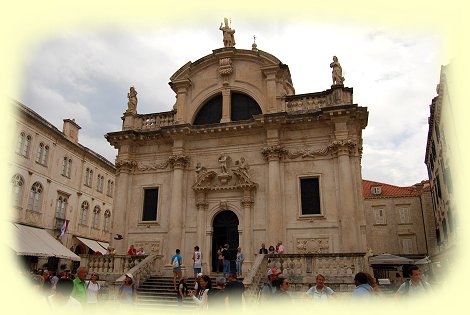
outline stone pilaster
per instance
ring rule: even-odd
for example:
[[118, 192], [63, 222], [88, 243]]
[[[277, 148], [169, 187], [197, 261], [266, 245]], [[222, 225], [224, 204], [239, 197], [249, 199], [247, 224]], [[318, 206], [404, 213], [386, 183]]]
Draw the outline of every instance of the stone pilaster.
[[250, 191], [245, 191], [243, 199], [241, 200], [241, 204], [243, 208], [244, 214], [243, 216], [244, 220], [244, 227], [242, 252], [244, 253], [245, 259], [243, 265], [243, 270], [247, 271], [254, 259], [253, 252], [254, 254], [253, 245], [253, 241], [252, 218], [252, 210], [254, 202]]
[[197, 220], [196, 224], [197, 232], [197, 243], [199, 247], [203, 250], [204, 243], [204, 237], [206, 226], [206, 217], [207, 209], [209, 204], [208, 203], [205, 199], [200, 200], [196, 203], [197, 211]]
[[113, 234], [120, 234], [124, 236], [124, 240], [114, 240], [114, 237], [111, 237], [111, 242], [110, 246], [116, 249], [116, 254], [126, 254], [128, 246], [127, 239], [127, 232], [128, 228], [127, 224], [128, 220], [127, 216], [129, 212], [127, 209], [129, 202], [128, 194], [130, 189], [129, 185], [130, 175], [137, 163], [132, 160], [118, 160], [115, 164], [116, 168], [115, 187], [115, 195], [120, 197], [120, 202], [114, 204], [113, 219]]
[[172, 154], [169, 158], [170, 164], [173, 170], [171, 198], [171, 205], [168, 226], [168, 257], [172, 256], [177, 248], [181, 249], [182, 245], [183, 229], [183, 190], [184, 182], [183, 184], [184, 168], [189, 165], [190, 158], [183, 154]]
[[279, 145], [274, 145], [263, 148], [262, 153], [264, 157], [268, 162], [268, 199], [266, 215], [267, 238], [266, 243], [269, 244], [275, 244], [282, 238], [283, 228], [283, 217], [281, 205], [281, 191], [280, 168], [280, 161], [285, 155], [287, 151], [286, 149]]
[[350, 156], [351, 152], [354, 147], [353, 142], [349, 140], [339, 141], [334, 142], [332, 147], [334, 153], [337, 157], [338, 161], [339, 181], [339, 196], [341, 196], [339, 207], [341, 250], [343, 252], [359, 252], [364, 250], [361, 240], [359, 218], [357, 206], [357, 203], [354, 196], [355, 192], [353, 182], [353, 170], [351, 166], [351, 161]]

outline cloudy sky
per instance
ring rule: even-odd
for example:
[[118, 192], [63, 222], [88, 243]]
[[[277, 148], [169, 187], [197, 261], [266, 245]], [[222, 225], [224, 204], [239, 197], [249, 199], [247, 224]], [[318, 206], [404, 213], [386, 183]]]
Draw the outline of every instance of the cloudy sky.
[[[354, 102], [369, 109], [369, 122], [364, 132], [363, 178], [401, 186], [411, 185], [427, 178], [424, 160], [428, 125], [429, 105], [436, 94], [436, 85], [439, 81], [440, 66], [450, 61], [441, 55], [442, 39], [433, 32], [402, 30], [378, 26], [318, 23], [302, 21], [261, 20], [232, 17], [232, 26], [235, 30], [236, 48], [251, 49], [254, 34], [259, 49], [273, 54], [289, 67], [297, 94], [327, 90], [331, 84], [331, 70], [329, 66], [333, 55], [338, 56], [346, 80], [345, 86], [354, 88]], [[193, 26], [188, 22], [164, 26], [121, 27], [116, 23], [114, 27], [88, 29], [68, 27], [52, 33], [33, 46], [23, 66], [19, 96], [15, 97], [61, 130], [63, 118], [74, 118], [81, 128], [78, 141], [113, 162], [117, 152], [105, 140], [104, 133], [121, 130], [121, 117], [127, 106], [127, 92], [132, 84], [138, 92], [138, 113], [152, 113], [171, 110], [176, 97], [168, 84], [170, 76], [188, 61], [194, 61], [223, 46], [221, 32], [218, 28], [223, 18], [208, 20]]]

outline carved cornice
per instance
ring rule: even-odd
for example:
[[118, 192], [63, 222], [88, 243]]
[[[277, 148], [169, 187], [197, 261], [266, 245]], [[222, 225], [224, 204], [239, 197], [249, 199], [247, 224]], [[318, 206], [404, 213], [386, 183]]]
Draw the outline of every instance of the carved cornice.
[[[291, 151], [286, 150], [286, 156], [290, 159], [295, 159], [300, 157], [303, 158], [314, 158], [318, 156], [325, 156], [331, 154], [335, 154], [343, 150], [347, 150], [349, 153], [354, 151], [357, 145], [354, 141], [349, 139], [345, 140], [336, 140], [332, 142], [324, 148], [315, 150], [311, 149], [304, 148], [299, 150]], [[359, 148], [361, 154], [362, 152], [362, 148]]]
[[124, 172], [129, 172], [133, 170], [137, 165], [137, 162], [134, 160], [117, 160], [115, 163], [116, 170], [119, 172], [123, 171]]
[[138, 163], [137, 165], [137, 169], [140, 171], [147, 171], [151, 170], [164, 169], [168, 166], [170, 162], [169, 160], [166, 160], [160, 163], [154, 163], [146, 165], [147, 164], [142, 163]]
[[173, 154], [169, 156], [168, 160], [172, 168], [184, 168], [188, 166], [190, 162], [190, 157], [186, 155], [182, 154]]
[[288, 150], [286, 150], [283, 146], [279, 145], [271, 145], [273, 146], [268, 146], [263, 148], [261, 153], [262, 153], [264, 159], [268, 161], [271, 160], [277, 160], [281, 159], [288, 154]]

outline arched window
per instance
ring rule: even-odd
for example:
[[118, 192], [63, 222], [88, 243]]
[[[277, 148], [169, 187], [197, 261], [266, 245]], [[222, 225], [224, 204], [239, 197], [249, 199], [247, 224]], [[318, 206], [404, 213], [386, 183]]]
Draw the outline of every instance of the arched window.
[[70, 159], [68, 160], [67, 171], [67, 175], [66, 175], [69, 179], [71, 176], [71, 171], [72, 163], [72, 159]]
[[89, 206], [89, 204], [87, 201], [83, 201], [81, 206], [80, 213], [79, 224], [84, 225], [88, 224], [87, 223], [87, 218]]
[[[231, 106], [230, 107], [230, 111], [231, 115], [230, 120], [233, 121], [247, 120], [252, 119], [253, 115], [262, 114], [261, 108], [253, 98], [245, 94], [232, 91], [230, 97]], [[222, 117], [222, 94], [217, 94], [210, 99], [202, 106], [197, 114], [193, 124], [198, 125], [214, 124], [219, 123]]]
[[97, 229], [99, 228], [100, 218], [100, 214], [101, 210], [99, 206], [95, 206], [94, 210], [93, 211], [93, 217], [92, 228]]
[[108, 180], [107, 193], [108, 196], [112, 197], [114, 188], [114, 182], [110, 180]]
[[21, 132], [18, 138], [17, 146], [16, 149], [16, 153], [23, 156], [27, 158], [29, 157], [29, 152], [31, 144], [31, 139], [33, 138], [29, 135], [27, 135], [23, 132]]
[[47, 165], [47, 159], [49, 151], [49, 146], [48, 146], [41, 142], [39, 145], [37, 153], [36, 162], [45, 166]]
[[104, 225], [103, 229], [105, 232], [109, 232], [110, 228], [110, 218], [111, 214], [110, 210], [106, 210], [104, 214]]
[[231, 92], [231, 121], [235, 121], [246, 120], [252, 119], [253, 115], [257, 115], [262, 114], [261, 108], [255, 100], [249, 96], [245, 94], [235, 92]]
[[25, 142], [25, 140], [26, 136], [24, 132], [21, 132], [18, 138], [16, 149], [16, 153], [18, 154], [22, 154], [22, 149]]
[[68, 202], [68, 198], [65, 196], [59, 195], [59, 196], [56, 203], [56, 218], [65, 219], [65, 214]]
[[35, 182], [32, 186], [30, 191], [27, 210], [30, 210], [38, 212], [42, 209], [40, 209], [41, 200], [41, 196], [43, 189], [41, 183], [37, 182]]
[[21, 205], [21, 201], [23, 194], [24, 180], [22, 176], [18, 174], [16, 174], [12, 177], [11, 181], [12, 185], [12, 200], [14, 205]]
[[90, 168], [86, 168], [85, 181], [85, 185], [89, 187], [92, 187], [93, 172]]
[[103, 176], [99, 174], [98, 173], [97, 181], [97, 185], [96, 190], [99, 192], [103, 192], [104, 178], [104, 176]]
[[29, 156], [30, 149], [32, 137], [29, 135], [27, 135], [25, 141], [25, 142], [23, 146], [22, 154], [23, 156], [28, 158]]
[[220, 123], [222, 116], [222, 94], [218, 94], [207, 101], [200, 109], [196, 116], [194, 121], [194, 125], [202, 125]]
[[66, 177], [70, 178], [71, 177], [71, 173], [72, 159], [68, 158], [69, 157], [64, 157], [63, 159], [62, 166], [62, 170], [61, 174]]

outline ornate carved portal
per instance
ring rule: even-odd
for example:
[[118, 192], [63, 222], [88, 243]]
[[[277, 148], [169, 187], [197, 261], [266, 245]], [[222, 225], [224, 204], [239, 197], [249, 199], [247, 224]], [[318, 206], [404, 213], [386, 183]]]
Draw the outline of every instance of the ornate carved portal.
[[[243, 156], [232, 164], [232, 158], [226, 154], [222, 154], [217, 160], [219, 164], [219, 168], [213, 170], [209, 170], [198, 161], [195, 170], [195, 181], [193, 185], [193, 189], [196, 194], [196, 207], [198, 210], [197, 222], [198, 230], [198, 242], [202, 244], [206, 239], [205, 248], [212, 247], [212, 252], [214, 256], [217, 251], [218, 247], [226, 242], [234, 241], [231, 245], [236, 246], [240, 243], [247, 256], [244, 263], [250, 263], [252, 258], [250, 253], [253, 253], [252, 244], [252, 224], [251, 220], [254, 202], [253, 194], [258, 185], [252, 179], [252, 174], [248, 163]], [[225, 199], [218, 200], [218, 208], [219, 210], [215, 216], [214, 220], [224, 213], [236, 217], [235, 213], [230, 210], [230, 205], [234, 198], [239, 199], [241, 207], [240, 218], [239, 224], [233, 225], [216, 226], [214, 222], [213, 231], [205, 231], [205, 227], [209, 226], [208, 221], [212, 221], [208, 216], [207, 212], [209, 208], [209, 199], [214, 206], [214, 198], [210, 198], [212, 193], [212, 197], [222, 191], [232, 191], [230, 194], [231, 203]], [[217, 266], [217, 257], [213, 256], [211, 270], [216, 272]], [[205, 236], [208, 232], [213, 238], [209, 241]], [[238, 233], [243, 230], [243, 235]], [[236, 251], [236, 247], [231, 249]]]

